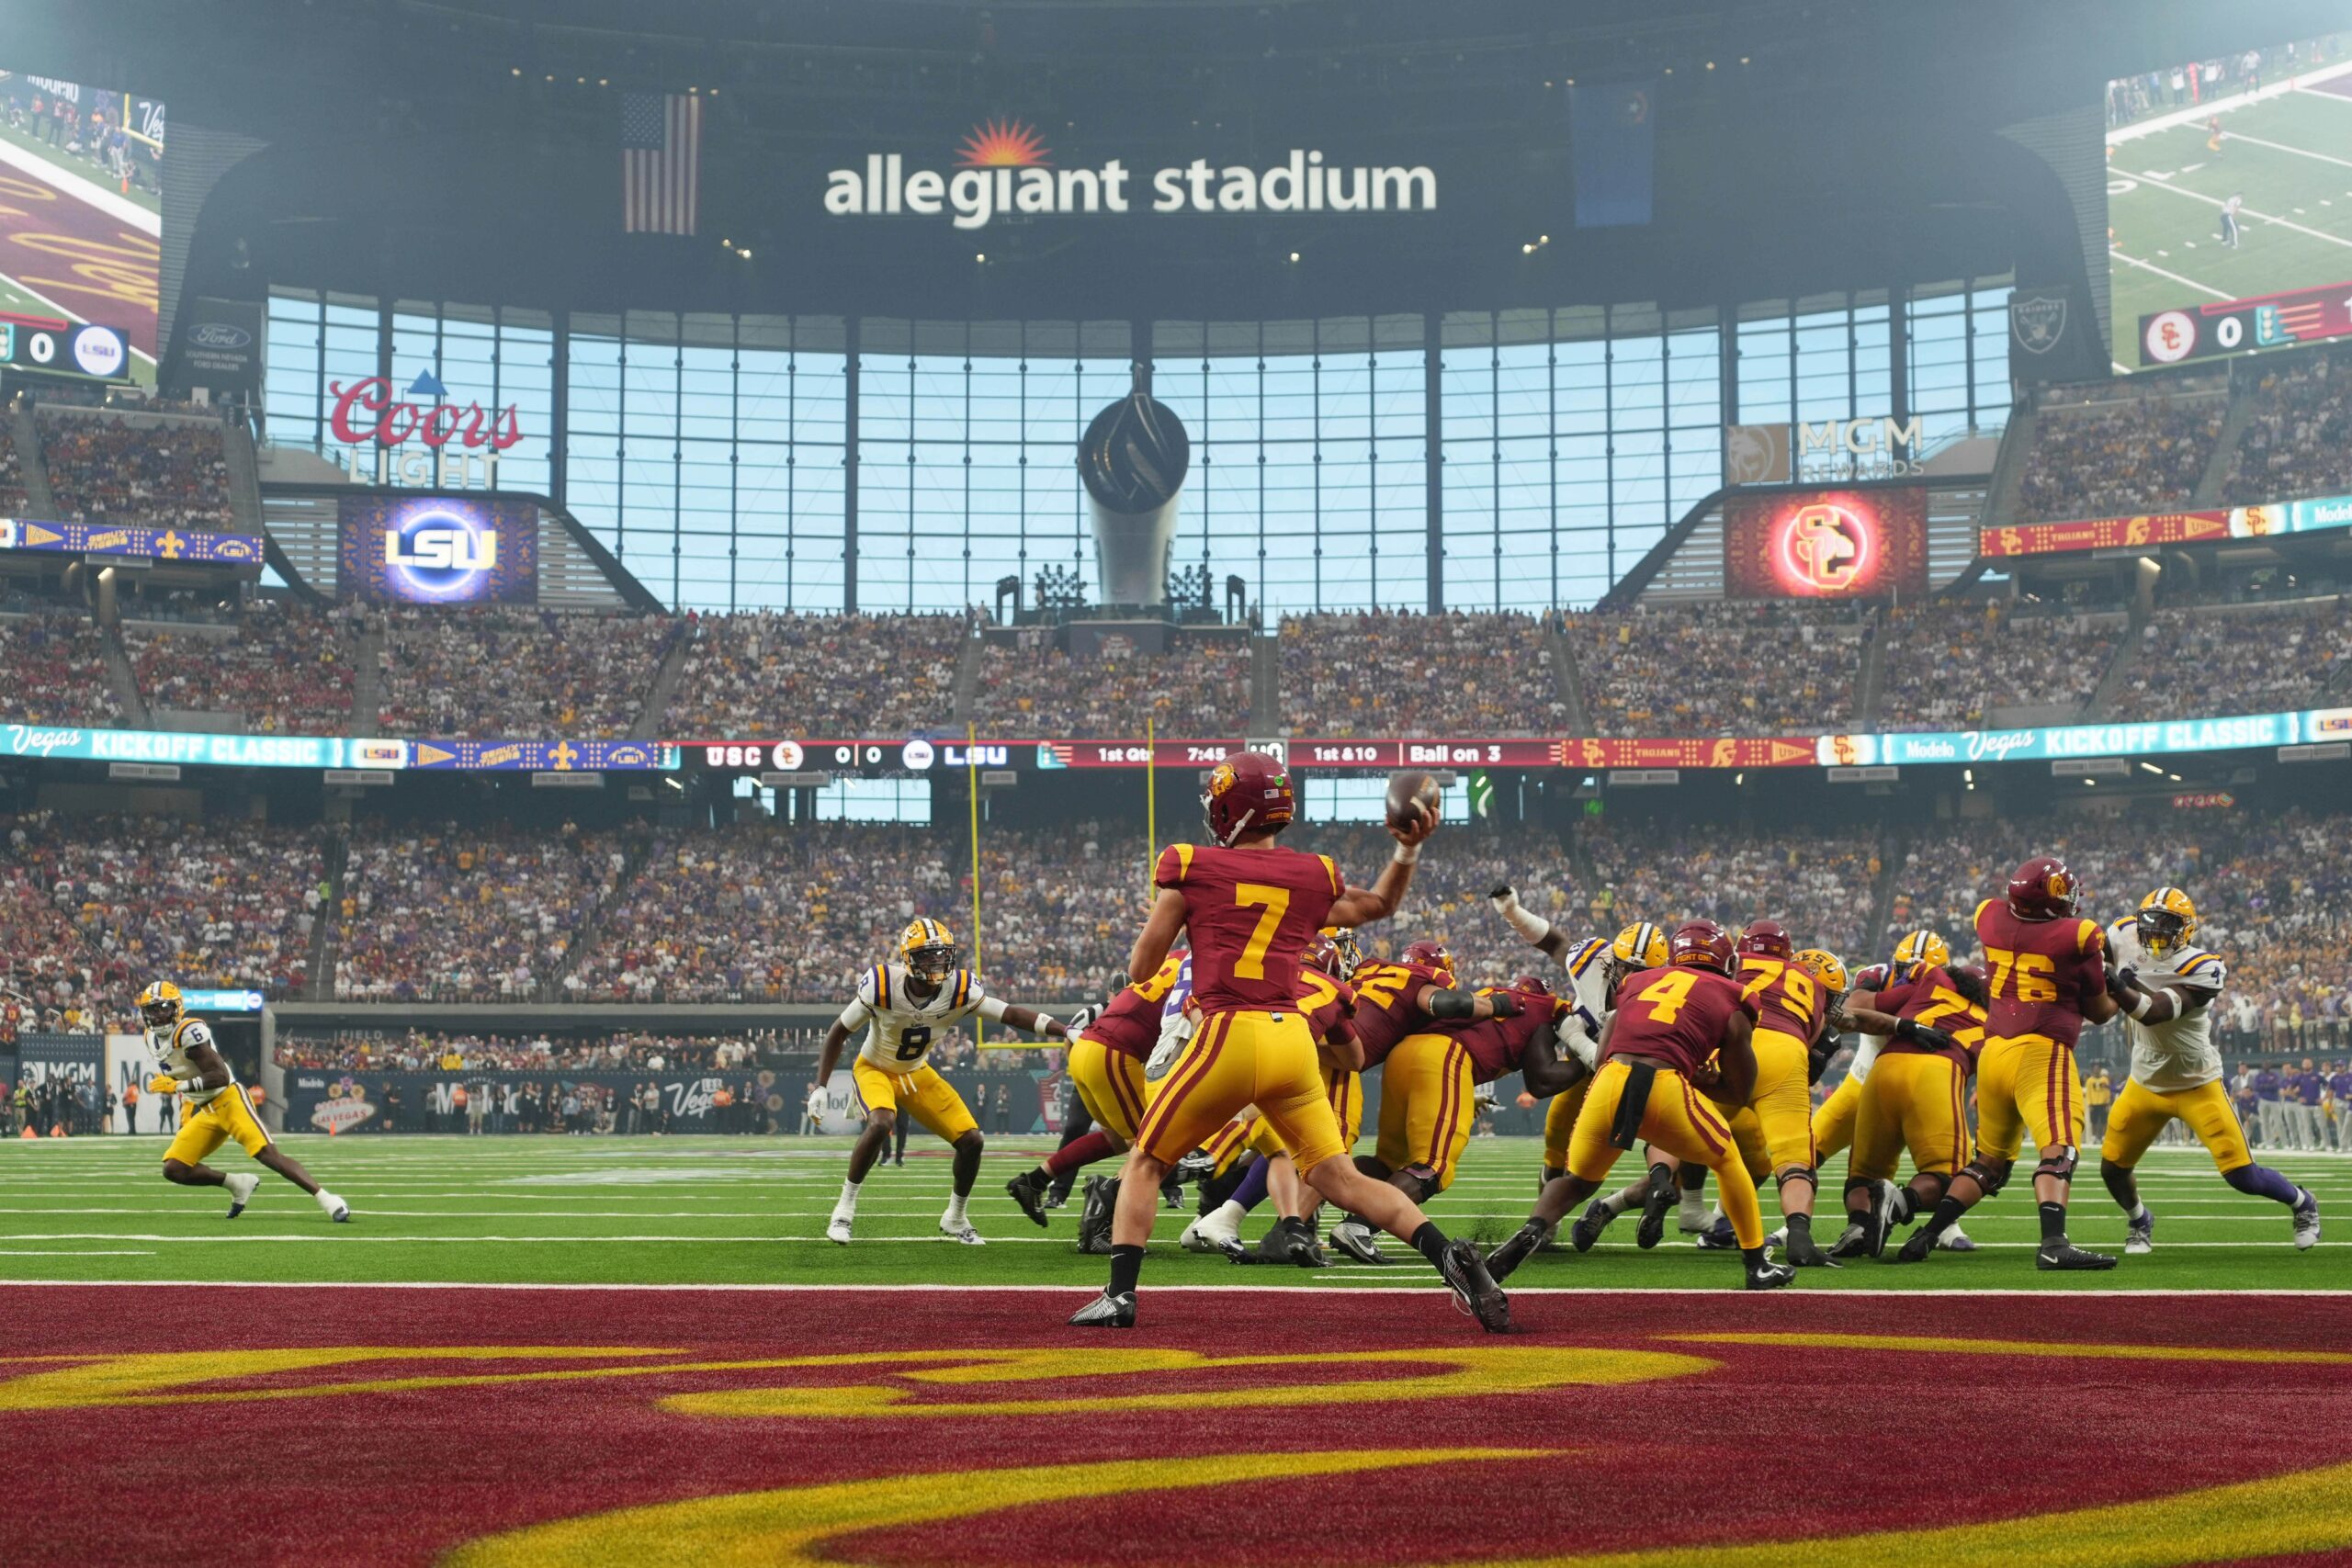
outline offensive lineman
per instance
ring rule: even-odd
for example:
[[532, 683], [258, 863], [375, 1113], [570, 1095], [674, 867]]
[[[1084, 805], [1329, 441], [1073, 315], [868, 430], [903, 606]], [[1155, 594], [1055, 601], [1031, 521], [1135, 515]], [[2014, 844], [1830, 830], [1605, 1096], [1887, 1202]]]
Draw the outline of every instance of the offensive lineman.
[[2117, 968], [2109, 991], [2124, 1012], [2132, 1054], [2130, 1076], [2112, 1111], [2101, 1150], [2100, 1177], [2127, 1218], [2126, 1254], [2151, 1253], [2155, 1215], [2139, 1199], [2133, 1168], [2169, 1121], [2180, 1119], [2202, 1142], [2224, 1180], [2239, 1192], [2273, 1199], [2291, 1208], [2295, 1248], [2307, 1250], [2320, 1240], [2320, 1211], [2315, 1195], [2254, 1160], [2222, 1080], [2222, 1059], [2211, 1036], [2211, 1012], [2225, 984], [2225, 965], [2219, 956], [2195, 943], [2199, 919], [2186, 892], [2168, 886], [2147, 894], [2135, 915], [2118, 919], [2107, 929]]
[[182, 1094], [188, 1110], [164, 1158], [163, 1173], [166, 1180], [187, 1186], [225, 1186], [232, 1200], [226, 1217], [234, 1219], [246, 1208], [261, 1181], [251, 1172], [222, 1173], [201, 1163], [224, 1142], [232, 1139], [257, 1162], [311, 1194], [334, 1223], [348, 1223], [351, 1212], [345, 1201], [320, 1186], [299, 1162], [277, 1148], [202, 1020], [186, 1016], [181, 989], [166, 979], [150, 984], [136, 998], [147, 1042], [161, 1068], [146, 1087], [151, 1095]]
[[891, 1138], [899, 1113], [908, 1113], [954, 1148], [952, 1195], [938, 1229], [961, 1245], [985, 1245], [967, 1217], [967, 1203], [978, 1171], [985, 1139], [961, 1096], [925, 1060], [940, 1034], [971, 1014], [1056, 1040], [1068, 1038], [1064, 1024], [1032, 1009], [988, 996], [969, 972], [959, 968], [954, 936], [941, 922], [920, 917], [903, 930], [899, 943], [899, 963], [877, 965], [862, 976], [856, 994], [823, 1038], [812, 1099], [824, 1091], [842, 1046], [855, 1031], [871, 1026], [851, 1068], [868, 1121], [851, 1153], [848, 1174], [826, 1230], [827, 1238], [843, 1246], [851, 1240], [861, 1183]]

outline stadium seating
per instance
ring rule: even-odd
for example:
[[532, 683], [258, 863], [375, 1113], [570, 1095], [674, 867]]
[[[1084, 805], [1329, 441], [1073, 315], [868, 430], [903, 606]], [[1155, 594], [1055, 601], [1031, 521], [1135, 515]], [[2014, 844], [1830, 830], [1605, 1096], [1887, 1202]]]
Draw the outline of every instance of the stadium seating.
[[2233, 453], [2223, 497], [2237, 505], [2306, 497], [2352, 494], [2352, 353], [2339, 347], [2309, 355], [2261, 373], [2252, 392], [2248, 420]]
[[683, 624], [660, 616], [628, 616], [497, 607], [435, 607], [390, 612], [384, 643], [382, 732], [454, 738], [625, 738], [640, 715], [661, 662]]
[[529, 1037], [413, 1030], [399, 1033], [356, 1029], [322, 1037], [305, 1035], [280, 1038], [275, 1048], [275, 1060], [288, 1068], [351, 1072], [506, 1073], [556, 1070], [594, 1072], [695, 1068], [728, 1071], [758, 1064], [763, 1040], [741, 1034], [689, 1035], [644, 1031], [617, 1032], [586, 1040], [553, 1039], [543, 1032]]
[[1877, 717], [1880, 728], [1940, 730], [1981, 728], [1994, 710], [2021, 708], [2068, 709], [2053, 717], [2070, 718], [2092, 697], [2112, 659], [2122, 616], [2109, 615], [2102, 623], [2085, 616], [2013, 609], [1997, 602], [1921, 606], [1889, 612], [1881, 626], [1883, 682]]
[[238, 617], [233, 637], [223, 638], [148, 624], [126, 623], [121, 634], [140, 690], [151, 708], [240, 714], [252, 734], [352, 734], [354, 671], [351, 647], [337, 614], [282, 600], [254, 605]]
[[342, 883], [334, 969], [335, 996], [356, 1001], [533, 999], [554, 981], [583, 924], [616, 886], [627, 859], [617, 837], [570, 829], [551, 835], [498, 824], [448, 824], [423, 829], [376, 824], [353, 834]]
[[2224, 380], [2176, 378], [2154, 390], [2120, 394], [2103, 389], [2095, 395], [2122, 401], [2072, 401], [2078, 394], [2054, 392], [2043, 401], [2019, 488], [2016, 521], [2026, 522], [2129, 514], [2187, 505], [2211, 460], [2228, 407]]
[[1230, 637], [1189, 639], [1162, 656], [1112, 650], [1078, 657], [1023, 641], [986, 644], [981, 653], [974, 716], [982, 728], [997, 735], [1085, 738], [1141, 736], [1148, 716], [1158, 735], [1188, 738], [1232, 737], [1245, 733], [1250, 714], [1250, 650], [1246, 640]]
[[2332, 682], [2352, 663], [2352, 605], [2339, 598], [2222, 609], [2170, 608], [2159, 611], [2144, 627], [2114, 705], [2114, 716], [2135, 720], [2289, 710], [2320, 705]]
[[1538, 622], [1523, 615], [1484, 614], [1425, 615], [1372, 610], [1362, 614], [1285, 616], [1281, 625], [1281, 699], [1283, 722], [1290, 734], [1331, 738], [1436, 735], [1507, 737], [1544, 733], [1557, 728], [1566, 716]]
[[0, 621], [0, 721], [51, 725], [113, 726], [120, 721], [123, 711], [113, 692], [104, 653], [104, 636], [93, 622], [76, 612], [40, 610]]
[[1586, 703], [1595, 730], [1603, 737], [1720, 736], [1808, 734], [1849, 728], [1856, 705], [1860, 624], [1849, 611], [1720, 603], [1569, 616], [1566, 637], [1579, 669]]
[[102, 974], [133, 989], [146, 978], [167, 975], [186, 986], [260, 989], [276, 998], [298, 993], [306, 981], [311, 932], [323, 897], [324, 863], [317, 831], [230, 820], [189, 821], [153, 816], [74, 816], [44, 811], [15, 819], [7, 834], [10, 863], [28, 874], [30, 886], [11, 890], [11, 899], [36, 894], [64, 917]]
[[43, 406], [38, 415], [50, 488], [66, 520], [219, 532], [233, 528], [234, 519], [221, 426], [217, 417], [137, 416]]
[[25, 515], [28, 510], [28, 499], [22, 465], [17, 446], [12, 421], [0, 410], [0, 516], [17, 517]]
[[1779, 919], [1800, 943], [1844, 953], [1859, 949], [1867, 934], [1874, 881], [1882, 870], [1877, 833], [1867, 827], [1741, 830], [1721, 823], [1673, 828], [1603, 818], [1585, 839], [1602, 886], [1588, 897], [1593, 926], [1612, 931], [1628, 919], [1646, 919], [1667, 924], [1691, 917], [1707, 917], [1734, 929], [1762, 917]]
[[956, 662], [967, 628], [962, 616], [834, 616], [762, 613], [697, 618], [683, 681], [664, 725], [667, 733], [684, 739], [890, 736], [952, 721]]

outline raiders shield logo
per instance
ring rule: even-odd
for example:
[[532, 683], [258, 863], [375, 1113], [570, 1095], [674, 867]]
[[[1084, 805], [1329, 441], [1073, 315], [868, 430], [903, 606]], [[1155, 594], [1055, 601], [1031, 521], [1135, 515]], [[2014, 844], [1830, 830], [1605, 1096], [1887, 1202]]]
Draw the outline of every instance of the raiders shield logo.
[[2046, 354], [2057, 345], [2063, 334], [2067, 312], [2067, 299], [2064, 295], [2013, 298], [2010, 305], [2014, 342], [2025, 352], [2036, 355]]

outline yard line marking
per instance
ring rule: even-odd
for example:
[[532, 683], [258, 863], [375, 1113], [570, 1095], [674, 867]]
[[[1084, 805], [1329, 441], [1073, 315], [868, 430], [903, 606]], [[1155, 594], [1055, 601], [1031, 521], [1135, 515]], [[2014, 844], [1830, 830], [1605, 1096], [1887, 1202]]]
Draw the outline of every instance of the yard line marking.
[[2218, 299], [2229, 299], [2234, 298], [2224, 291], [2217, 289], [2131, 255], [2120, 250], [2110, 249], [2111, 257]]
[[67, 1257], [86, 1258], [96, 1257], [156, 1256], [152, 1250], [43, 1249], [0, 1249], [0, 1257]]
[[[2352, 241], [2294, 222], [2289, 219], [2246, 207], [2240, 207], [2241, 216], [2284, 227], [2327, 243], [2352, 249]], [[2149, 172], [2144, 188], [2163, 189], [2202, 203], [2218, 209], [2226, 206], [2225, 201], [2166, 183], [2164, 177]]]
[[[1093, 1284], [978, 1283], [950, 1285], [896, 1283], [869, 1284], [743, 1282], [716, 1284], [569, 1282], [537, 1284], [510, 1281], [228, 1281], [196, 1280], [25, 1280], [0, 1281], [0, 1290], [62, 1288], [260, 1290], [528, 1291], [685, 1292], [817, 1293], [927, 1292], [963, 1294], [980, 1292], [1082, 1294], [1100, 1292]], [[2059, 1291], [2005, 1287], [1886, 1289], [1857, 1287], [1802, 1293], [1797, 1299], [1969, 1297], [2018, 1297], [2046, 1301], [2076, 1297], [2290, 1298], [2352, 1297], [2352, 1289], [2226, 1288], [2083, 1288]], [[1281, 1286], [1242, 1284], [1154, 1283], [1151, 1294], [1241, 1292], [1272, 1289], [1308, 1293], [1378, 1293], [1439, 1295], [1449, 1293], [1445, 1285], [1341, 1286], [1304, 1283]], [[1511, 1296], [1663, 1295], [1722, 1298], [1728, 1292], [1721, 1286], [1529, 1286], [1511, 1289]]]

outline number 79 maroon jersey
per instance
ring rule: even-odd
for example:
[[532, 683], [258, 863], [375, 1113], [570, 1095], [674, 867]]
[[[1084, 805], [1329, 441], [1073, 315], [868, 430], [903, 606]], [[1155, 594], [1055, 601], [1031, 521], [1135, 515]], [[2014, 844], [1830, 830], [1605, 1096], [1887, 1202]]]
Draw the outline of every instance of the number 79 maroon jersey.
[[1989, 997], [1987, 1041], [2037, 1034], [2071, 1047], [2077, 1043], [2087, 1002], [2105, 992], [2105, 936], [2098, 920], [2076, 917], [2026, 921], [1998, 900], [1986, 900], [1976, 908], [1973, 925], [1984, 955]]
[[1163, 849], [1155, 866], [1155, 886], [1182, 894], [1192, 949], [1193, 998], [1205, 1012], [1238, 1010], [1293, 1011], [1298, 1008], [1300, 959], [1346, 886], [1331, 858], [1275, 847], [1251, 851], [1180, 843]]

